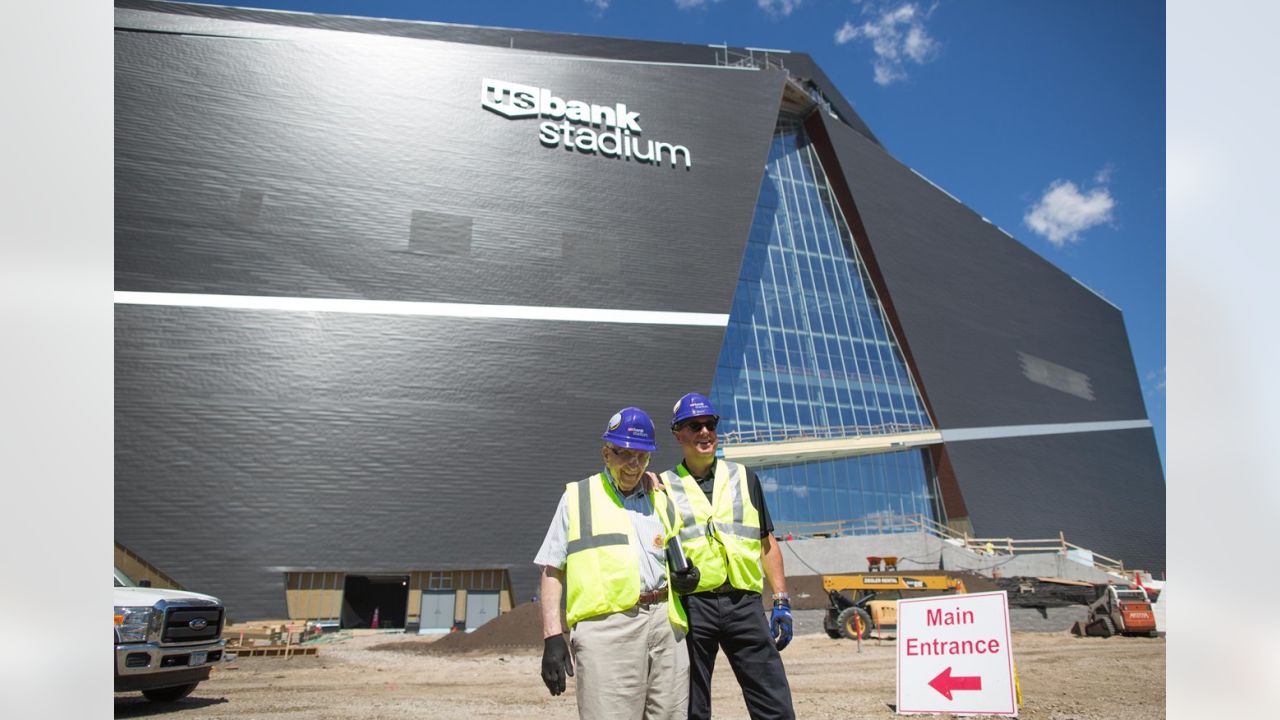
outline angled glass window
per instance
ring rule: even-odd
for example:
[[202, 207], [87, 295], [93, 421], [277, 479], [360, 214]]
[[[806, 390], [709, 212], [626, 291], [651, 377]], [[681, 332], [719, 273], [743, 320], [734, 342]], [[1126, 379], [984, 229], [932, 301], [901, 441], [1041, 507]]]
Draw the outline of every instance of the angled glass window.
[[[791, 530], [802, 536], [815, 531], [846, 534], [871, 534], [919, 531], [921, 525], [941, 518], [931, 464], [925, 450], [907, 450], [879, 454], [756, 468], [776, 532], [781, 534]], [[805, 528], [810, 524], [822, 527]]]
[[811, 144], [796, 118], [782, 117], [775, 132], [710, 397], [722, 416], [722, 438], [727, 445], [799, 438], [839, 438], [915, 431], [933, 428], [849, 229]]

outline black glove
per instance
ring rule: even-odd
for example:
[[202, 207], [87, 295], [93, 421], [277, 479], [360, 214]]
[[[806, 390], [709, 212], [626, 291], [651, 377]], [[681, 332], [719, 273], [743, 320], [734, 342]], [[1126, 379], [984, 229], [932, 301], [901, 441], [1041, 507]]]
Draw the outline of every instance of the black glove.
[[690, 563], [687, 569], [679, 571], [674, 571], [670, 573], [670, 580], [672, 587], [677, 594], [683, 595], [691, 593], [695, 591], [700, 581], [700, 572], [696, 566]]
[[566, 687], [566, 675], [572, 677], [574, 673], [567, 644], [562, 634], [557, 634], [544, 639], [544, 652], [542, 660], [541, 676], [553, 697], [562, 694]]

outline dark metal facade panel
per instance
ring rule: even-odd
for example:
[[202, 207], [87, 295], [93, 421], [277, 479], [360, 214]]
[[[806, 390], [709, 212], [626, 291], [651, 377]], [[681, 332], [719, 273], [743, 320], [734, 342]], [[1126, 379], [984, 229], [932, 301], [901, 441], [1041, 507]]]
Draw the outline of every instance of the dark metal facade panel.
[[611, 413], [628, 404], [648, 411], [660, 430], [653, 464], [663, 470], [679, 459], [678, 445], [664, 431], [673, 401], [689, 389], [709, 387], [723, 328], [277, 312], [121, 305], [116, 308], [116, 413], [115, 538], [188, 587], [220, 595], [234, 617], [282, 617], [284, 568], [377, 571], [499, 567], [513, 569], [518, 602], [535, 592], [533, 561], [564, 484], [600, 470], [600, 436]]
[[[210, 30], [214, 21], [228, 26], [247, 23], [257, 24], [261, 33], [266, 26], [281, 28], [305, 28], [443, 41], [528, 51], [632, 61], [713, 65], [725, 61], [725, 49], [711, 45], [614, 38], [503, 28], [456, 25], [443, 23], [282, 12], [268, 10], [161, 2], [150, 0], [116, 0], [117, 24], [197, 32]], [[876, 137], [847, 100], [805, 52], [774, 52], [769, 56], [797, 76], [814, 82], [852, 128], [874, 141]], [[729, 47], [735, 58], [750, 56], [754, 52], [744, 48]]]
[[1146, 412], [1121, 312], [1069, 276], [937, 188], [860, 135], [823, 118], [874, 255], [939, 426], [948, 428], [1143, 419]]
[[[296, 29], [288, 40], [116, 31], [116, 283], [119, 290], [185, 292], [728, 312], [784, 80], [777, 72], [587, 60], [425, 40]], [[692, 155], [692, 167], [649, 164], [541, 144], [538, 118], [510, 119], [480, 106], [485, 77], [550, 89], [557, 97], [638, 110], [642, 131], [634, 138], [683, 145]], [[686, 293], [664, 292], [693, 270], [700, 280], [696, 308]], [[629, 282], [611, 282], [596, 270], [616, 266]], [[449, 218], [432, 231], [431, 218]]]
[[[209, 8], [212, 20], [183, 27], [165, 13], [134, 13], [116, 36], [116, 281], [118, 290], [557, 306], [725, 313], [730, 305], [784, 79], [775, 72], [598, 61], [329, 28], [264, 27], [261, 14]], [[491, 567], [510, 568], [519, 601], [537, 587], [533, 559], [563, 484], [596, 470], [602, 425], [619, 406], [639, 404], [659, 422], [679, 394], [710, 385], [724, 328], [270, 312], [119, 305], [116, 314], [116, 537], [190, 587], [218, 593], [238, 617], [278, 617], [284, 612], [283, 569], [374, 571]], [[639, 110], [642, 138], [688, 146], [693, 168], [658, 167], [540, 145], [537, 119], [510, 119], [480, 107], [483, 77], [548, 88], [559, 97]], [[674, 463], [676, 446], [667, 440], [654, 465]], [[682, 292], [693, 273], [699, 292]]]
[[956, 442], [947, 444], [947, 452], [961, 482], [975, 533], [983, 537], [1052, 538], [1061, 530], [1069, 542], [1124, 561], [1126, 567], [1161, 572], [1165, 567], [1165, 481], [1151, 428]]

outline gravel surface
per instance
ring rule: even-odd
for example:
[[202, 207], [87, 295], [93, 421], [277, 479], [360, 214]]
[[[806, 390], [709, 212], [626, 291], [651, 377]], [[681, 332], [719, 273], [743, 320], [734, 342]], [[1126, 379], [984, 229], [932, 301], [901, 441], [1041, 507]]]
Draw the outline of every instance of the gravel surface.
[[[282, 658], [243, 658], [220, 668], [188, 698], [167, 707], [153, 704], [136, 694], [116, 694], [116, 718], [168, 715], [178, 718], [302, 718], [371, 720], [385, 718], [577, 718], [572, 686], [566, 695], [552, 698], [539, 679], [540, 649], [528, 647], [436, 654], [370, 649], [398, 636], [379, 635], [324, 645], [317, 656]], [[1025, 698], [1019, 716], [1033, 720], [1153, 720], [1165, 717], [1165, 639], [1138, 638], [1074, 638], [1067, 633], [1013, 633], [1013, 649]], [[821, 611], [797, 612], [799, 636], [783, 654], [800, 718], [893, 718], [895, 697], [895, 647], [893, 641], [865, 641], [860, 654], [852, 641], [829, 639], [821, 632]], [[713, 684], [714, 716], [728, 720], [748, 717], [729, 667], [721, 660]], [[425, 644], [435, 639], [403, 636], [398, 642]]]

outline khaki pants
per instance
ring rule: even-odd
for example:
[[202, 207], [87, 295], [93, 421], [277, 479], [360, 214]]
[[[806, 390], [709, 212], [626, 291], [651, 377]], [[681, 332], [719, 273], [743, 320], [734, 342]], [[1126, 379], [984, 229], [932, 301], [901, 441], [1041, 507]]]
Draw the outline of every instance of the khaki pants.
[[576, 693], [580, 719], [586, 720], [686, 720], [689, 684], [689, 660], [683, 632], [670, 624], [666, 600], [655, 604], [637, 606], [625, 611], [582, 620], [572, 629], [570, 643], [574, 658]]

